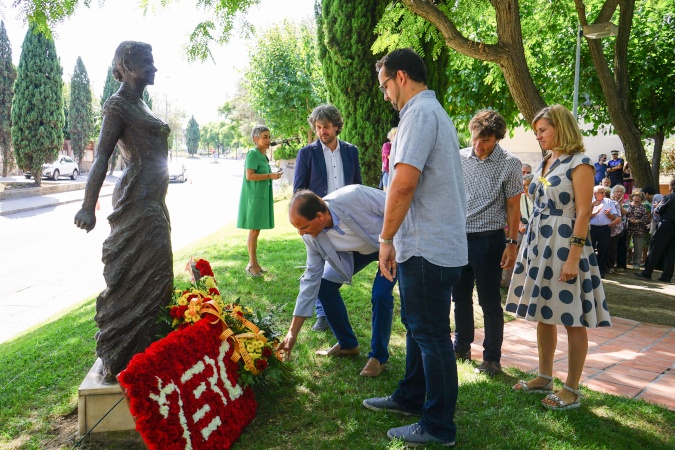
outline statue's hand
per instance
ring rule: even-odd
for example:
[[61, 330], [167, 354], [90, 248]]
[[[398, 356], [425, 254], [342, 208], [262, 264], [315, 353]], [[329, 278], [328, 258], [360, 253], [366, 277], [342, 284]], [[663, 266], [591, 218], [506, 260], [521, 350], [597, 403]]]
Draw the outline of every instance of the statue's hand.
[[89, 232], [94, 228], [96, 223], [96, 219], [94, 211], [87, 210], [83, 208], [77, 213], [75, 217], [74, 222], [76, 226]]

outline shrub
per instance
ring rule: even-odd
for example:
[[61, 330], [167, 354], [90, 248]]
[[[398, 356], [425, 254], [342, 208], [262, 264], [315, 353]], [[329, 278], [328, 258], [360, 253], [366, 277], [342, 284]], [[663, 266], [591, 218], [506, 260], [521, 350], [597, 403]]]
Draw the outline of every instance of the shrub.
[[299, 149], [295, 149], [288, 146], [282, 146], [274, 151], [274, 160], [291, 160], [296, 158], [298, 153]]

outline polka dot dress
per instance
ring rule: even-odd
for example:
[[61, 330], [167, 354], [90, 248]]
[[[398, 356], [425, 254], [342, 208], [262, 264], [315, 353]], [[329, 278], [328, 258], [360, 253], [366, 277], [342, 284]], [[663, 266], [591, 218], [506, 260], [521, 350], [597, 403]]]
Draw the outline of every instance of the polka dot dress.
[[540, 178], [543, 164], [536, 173], [529, 189], [529, 195], [534, 201], [533, 211], [512, 276], [505, 309], [520, 318], [544, 323], [580, 327], [611, 326], [610, 316], [600, 276], [597, 258], [593, 250], [589, 234], [580, 256], [578, 277], [566, 282], [559, 281], [562, 266], [568, 257], [575, 216], [575, 208], [572, 183], [572, 171], [580, 164], [592, 165], [591, 159], [582, 154], [563, 155], [551, 165], [544, 182]]

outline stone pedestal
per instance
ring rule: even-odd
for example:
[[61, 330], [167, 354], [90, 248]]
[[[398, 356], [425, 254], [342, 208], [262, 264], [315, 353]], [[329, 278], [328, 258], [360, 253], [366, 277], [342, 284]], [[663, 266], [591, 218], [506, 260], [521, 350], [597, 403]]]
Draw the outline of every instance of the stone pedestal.
[[116, 431], [124, 431], [135, 430], [135, 424], [128, 407], [126, 400], [122, 400], [98, 425], [95, 424], [124, 396], [118, 383], [110, 384], [103, 383], [101, 373], [102, 361], [98, 358], [78, 389], [78, 425], [79, 435], [83, 435], [95, 425], [97, 426], [92, 432], [92, 434]]

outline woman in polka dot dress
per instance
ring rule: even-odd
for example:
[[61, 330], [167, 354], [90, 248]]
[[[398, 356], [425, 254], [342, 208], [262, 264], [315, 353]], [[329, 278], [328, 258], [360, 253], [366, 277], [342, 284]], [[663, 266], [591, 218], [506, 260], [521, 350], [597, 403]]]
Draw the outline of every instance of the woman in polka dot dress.
[[[580, 403], [579, 383], [588, 348], [587, 327], [610, 326], [611, 322], [596, 256], [588, 233], [594, 182], [594, 168], [590, 159], [583, 154], [584, 148], [580, 131], [571, 113], [564, 106], [554, 105], [539, 111], [532, 123], [542, 150], [548, 152], [529, 187], [529, 195], [533, 198], [534, 207], [518, 260], [515, 266], [505, 309], [520, 318], [538, 322], [537, 335], [539, 354], [539, 375], [530, 381], [520, 380], [513, 388], [519, 392], [549, 394], [542, 402], [546, 408], [560, 410], [578, 408]], [[553, 360], [556, 347], [557, 325], [565, 326], [568, 338], [568, 373], [564, 388], [553, 394]]]

